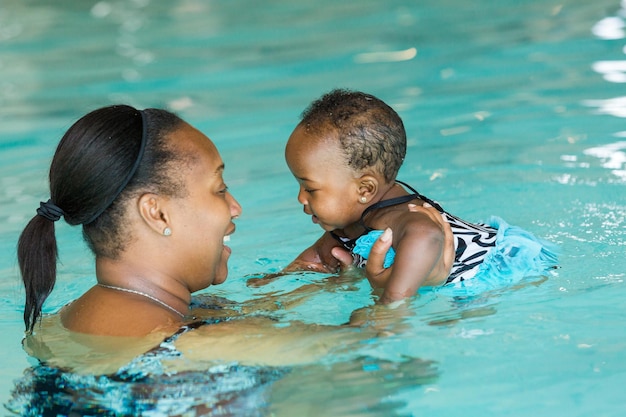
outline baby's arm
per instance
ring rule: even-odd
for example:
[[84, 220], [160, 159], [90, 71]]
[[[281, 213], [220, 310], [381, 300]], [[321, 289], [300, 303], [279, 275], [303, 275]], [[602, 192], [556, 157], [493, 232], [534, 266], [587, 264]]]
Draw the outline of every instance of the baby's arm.
[[409, 213], [404, 213], [393, 221], [393, 245], [396, 251], [395, 262], [393, 266], [387, 269], [382, 267], [382, 260], [391, 242], [387, 241], [391, 236], [391, 230], [385, 232], [372, 248], [366, 269], [366, 275], [373, 287], [385, 288], [380, 302], [386, 303], [402, 299], [414, 294], [418, 288], [424, 285], [434, 285], [439, 284], [447, 278], [454, 258], [454, 237], [448, 224], [436, 210], [426, 203], [424, 207], [409, 205]]
[[339, 262], [335, 257], [331, 255], [331, 250], [340, 244], [326, 231], [312, 246], [306, 249], [282, 271], [285, 272], [302, 271], [300, 270], [328, 273], [332, 273], [336, 272], [340, 266]]
[[373, 286], [384, 286], [384, 291], [380, 301], [386, 303], [403, 299], [416, 293], [417, 289], [425, 284], [432, 284], [441, 280], [436, 275], [438, 263], [442, 260], [445, 238], [444, 234], [439, 227], [430, 220], [422, 215], [414, 213], [402, 215], [405, 219], [393, 228], [396, 232], [394, 238], [394, 245], [396, 249], [396, 255], [392, 271], [386, 283], [371, 281]]

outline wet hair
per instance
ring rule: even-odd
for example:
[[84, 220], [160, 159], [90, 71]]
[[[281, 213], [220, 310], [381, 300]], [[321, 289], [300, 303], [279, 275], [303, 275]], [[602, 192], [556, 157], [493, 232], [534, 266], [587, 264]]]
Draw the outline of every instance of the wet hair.
[[394, 181], [405, 157], [406, 151], [406, 132], [400, 116], [389, 106], [381, 100], [369, 94], [343, 89], [334, 89], [315, 101], [302, 113], [300, 125], [310, 134], [335, 134], [341, 148], [344, 152], [347, 164], [354, 170], [359, 171], [368, 168], [373, 168], [388, 182]]
[[[114, 105], [90, 112], [73, 124], [61, 139], [53, 158], [49, 171], [50, 203], [63, 214], [65, 221], [71, 225], [83, 224], [83, 235], [92, 252], [97, 256], [115, 259], [132, 237], [128, 235], [126, 216], [126, 203], [133, 197], [145, 192], [151, 192], [171, 196], [182, 196], [185, 192], [181, 176], [174, 173], [174, 169], [190, 157], [177, 152], [167, 139], [168, 134], [184, 123], [179, 117], [167, 111], [158, 109], [148, 109], [141, 111], [126, 105]], [[43, 304], [55, 285], [56, 277], [57, 247], [54, 222], [39, 211], [27, 225], [18, 240], [18, 260], [26, 294], [24, 317], [27, 332], [32, 332], [34, 326], [40, 317]]]

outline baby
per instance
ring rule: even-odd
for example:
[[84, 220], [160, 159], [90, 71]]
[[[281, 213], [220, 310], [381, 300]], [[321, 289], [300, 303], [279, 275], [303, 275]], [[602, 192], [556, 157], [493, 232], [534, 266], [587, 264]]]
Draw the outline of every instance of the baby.
[[[345, 90], [333, 90], [314, 102], [303, 112], [301, 121], [292, 133], [287, 143], [285, 153], [287, 164], [300, 185], [298, 199], [305, 211], [325, 232], [321, 238], [297, 257], [285, 270], [313, 270], [323, 272], [336, 272], [339, 266], [351, 263], [359, 267], [366, 267], [365, 273], [373, 288], [384, 288], [380, 301], [387, 304], [414, 295], [420, 287], [463, 284], [476, 280], [487, 282], [512, 283], [526, 276], [537, 276], [556, 266], [557, 259], [554, 245], [534, 237], [531, 233], [495, 217], [486, 224], [471, 224], [448, 213], [438, 204], [396, 178], [406, 153], [406, 135], [402, 120], [392, 108], [372, 95]], [[384, 267], [366, 265], [373, 243], [377, 243], [370, 259], [374, 262], [374, 250], [391, 246], [385, 257]]]

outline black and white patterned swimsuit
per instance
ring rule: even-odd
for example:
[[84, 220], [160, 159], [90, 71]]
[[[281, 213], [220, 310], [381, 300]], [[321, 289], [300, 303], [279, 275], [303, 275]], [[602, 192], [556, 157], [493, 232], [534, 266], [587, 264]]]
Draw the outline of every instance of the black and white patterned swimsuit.
[[[363, 212], [360, 222], [365, 229], [364, 235], [374, 230], [364, 224], [364, 219], [367, 214], [376, 209], [407, 203], [417, 198], [430, 204], [442, 214], [443, 219], [450, 224], [454, 237], [455, 257], [450, 274], [445, 283], [460, 282], [473, 277], [489, 252], [496, 244], [497, 229], [489, 225], [468, 223], [448, 213], [436, 202], [422, 195], [409, 185], [400, 181], [395, 181], [411, 191], [412, 194], [378, 202], [369, 207]], [[333, 232], [329, 233], [348, 250], [352, 251], [358, 239], [351, 239], [340, 236]], [[360, 267], [364, 267], [368, 261], [361, 256], [353, 253], [354, 265]]]

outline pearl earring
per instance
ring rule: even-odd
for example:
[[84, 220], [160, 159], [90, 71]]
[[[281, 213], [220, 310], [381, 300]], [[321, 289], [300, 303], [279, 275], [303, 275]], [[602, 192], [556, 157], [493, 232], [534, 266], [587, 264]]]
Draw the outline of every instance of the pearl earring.
[[171, 229], [168, 227], [166, 227], [163, 231], [163, 235], [166, 236], [170, 236], [172, 233]]
[[367, 202], [367, 198], [363, 196], [360, 198], [360, 202], [362, 203], [366, 203]]

